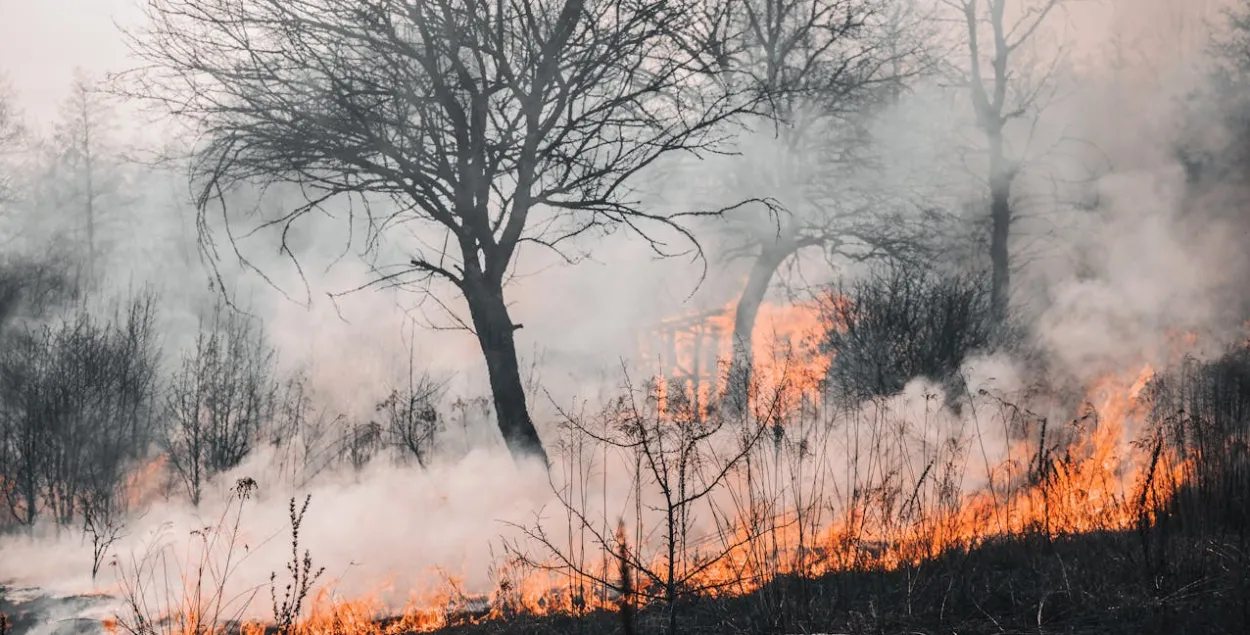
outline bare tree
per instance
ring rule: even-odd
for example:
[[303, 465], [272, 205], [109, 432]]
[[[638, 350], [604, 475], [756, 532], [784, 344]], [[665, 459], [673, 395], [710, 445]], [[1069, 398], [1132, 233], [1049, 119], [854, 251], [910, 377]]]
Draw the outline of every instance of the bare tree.
[[3, 443], [0, 443], [0, 467], [4, 467], [4, 476], [0, 485], [9, 513], [18, 523], [30, 526], [38, 519], [41, 511], [41, 479], [47, 459], [45, 449], [49, 444], [45, 428], [36, 424], [35, 417], [26, 414], [38, 412], [31, 404], [37, 401], [37, 380], [31, 376], [35, 374], [29, 363], [41, 358], [37, 340], [33, 337], [19, 337], [5, 345], [6, 360], [0, 368], [0, 389], [6, 396], [0, 401], [4, 406]]
[[[1243, 6], [1224, 15], [1225, 29], [1221, 35], [1212, 38], [1208, 44], [1209, 62], [1204, 81], [1186, 102], [1187, 113], [1176, 153], [1186, 169], [1193, 185], [1236, 183], [1250, 161], [1250, 156], [1245, 149], [1245, 139], [1250, 136], [1250, 123], [1245, 114], [1250, 103], [1250, 7]], [[1230, 204], [1229, 209], [1237, 210], [1239, 206]]]
[[960, 73], [961, 85], [967, 88], [978, 127], [985, 136], [988, 155], [988, 178], [990, 205], [990, 222], [991, 300], [996, 319], [1005, 321], [1010, 295], [1010, 267], [1009, 240], [1014, 215], [1012, 188], [1024, 158], [1012, 155], [1005, 128], [1013, 121], [1035, 119], [1054, 94], [1053, 72], [1062, 56], [1057, 53], [1043, 64], [1027, 57], [1025, 48], [1068, 0], [942, 0], [946, 4], [958, 11], [965, 31], [968, 60], [968, 67]]
[[[733, 91], [703, 79], [708, 52], [678, 46], [676, 36], [689, 28], [703, 2], [632, 0], [306, 0], [151, 0], [147, 5], [148, 28], [132, 33], [129, 41], [150, 66], [130, 76], [137, 81], [124, 90], [194, 122], [203, 144], [194, 161], [201, 220], [232, 186], [247, 182], [296, 183], [307, 196], [306, 203], [272, 222], [287, 231], [296, 220], [336, 199], [353, 197], [366, 203], [370, 245], [398, 224], [424, 231], [406, 264], [380, 268], [380, 281], [395, 284], [449, 284], [466, 302], [470, 319], [459, 323], [475, 333], [486, 361], [500, 430], [513, 456], [547, 458], [527, 408], [514, 339], [516, 328], [503, 293], [519, 248], [527, 242], [561, 252], [576, 238], [620, 226], [643, 237], [657, 252], [672, 253], [653, 231], [663, 227], [690, 237], [677, 216], [641, 208], [634, 179], [667, 154], [713, 150], [722, 139], [718, 130], [753, 103], [746, 91]], [[372, 206], [385, 200], [388, 212]]]
[[57, 268], [45, 262], [6, 262], [0, 270], [0, 322], [3, 327], [3, 356], [0, 360], [0, 429], [0, 494], [10, 517], [19, 523], [29, 525], [34, 523], [40, 512], [40, 477], [46, 436], [43, 429], [27, 416], [27, 398], [36, 384], [30, 362], [47, 356], [38, 346], [37, 327], [32, 330], [26, 318], [47, 319], [55, 308], [73, 297], [70, 281]]
[[726, 81], [749, 86], [767, 96], [767, 115], [759, 124], [775, 138], [761, 143], [733, 174], [732, 189], [745, 188], [773, 203], [740, 208], [728, 217], [729, 259], [747, 258], [752, 263], [735, 310], [727, 405], [738, 411], [745, 405], [746, 387], [752, 385], [752, 336], [759, 310], [777, 272], [801, 251], [820, 247], [830, 257], [865, 259], [885, 255], [903, 255], [920, 233], [904, 215], [900, 202], [846, 185], [868, 168], [869, 112], [896, 97], [906, 79], [918, 72], [923, 37], [907, 31], [909, 3], [892, 0], [737, 0], [704, 20], [704, 37], [719, 40], [721, 77]]
[[0, 467], [5, 502], [17, 521], [30, 525], [43, 513], [65, 526], [77, 518], [112, 513], [120, 483], [133, 464], [146, 456], [150, 444], [156, 361], [153, 337], [154, 298], [147, 294], [132, 302], [126, 311], [110, 319], [95, 318], [82, 309], [65, 319], [42, 325], [30, 325], [6, 338], [0, 369]]
[[171, 465], [182, 481], [193, 504], [199, 504], [203, 486], [212, 476], [237, 466], [260, 440], [260, 435], [276, 414], [278, 385], [274, 377], [274, 353], [267, 343], [263, 332], [251, 324], [248, 317], [229, 309], [219, 302], [208, 322], [202, 325], [194, 349], [184, 354], [181, 366], [170, 381], [166, 396], [169, 427], [164, 441]]
[[57, 187], [59, 196], [67, 196], [71, 199], [64, 202], [67, 207], [77, 208], [81, 223], [81, 228], [86, 255], [85, 276], [88, 288], [96, 282], [99, 254], [99, 233], [101, 216], [120, 194], [122, 177], [116, 149], [112, 141], [111, 108], [91, 77], [81, 70], [77, 70], [74, 75], [69, 96], [62, 106], [60, 119], [54, 131], [55, 166], [63, 173]]
[[[124, 537], [125, 527], [123, 523], [123, 513], [122, 504], [116, 491], [107, 491], [102, 488], [93, 488], [80, 497], [79, 509], [83, 524], [84, 539], [90, 542], [92, 551], [91, 575], [93, 582], [96, 578], [114, 544]], [[115, 490], [118, 483], [109, 483]]]
[[140, 462], [148, 459], [155, 443], [156, 417], [159, 406], [158, 359], [155, 338], [156, 296], [149, 292], [138, 297], [114, 317], [115, 327], [111, 345], [93, 366], [100, 368], [94, 383], [102, 383], [103, 393], [95, 398], [95, 413], [84, 413], [83, 418], [94, 427], [83, 477], [84, 483], [77, 496], [77, 512], [82, 522], [84, 539], [90, 542], [92, 549], [92, 579], [96, 578], [114, 544], [124, 536], [126, 515], [129, 511], [130, 475]]

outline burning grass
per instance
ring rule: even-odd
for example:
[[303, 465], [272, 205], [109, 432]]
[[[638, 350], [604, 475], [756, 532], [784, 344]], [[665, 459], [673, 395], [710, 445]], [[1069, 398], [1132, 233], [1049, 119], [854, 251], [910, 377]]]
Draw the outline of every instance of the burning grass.
[[[507, 528], [487, 584], [465, 582], [467, 571], [442, 572], [442, 584], [413, 590], [405, 607], [394, 604], [394, 588], [347, 595], [300, 544], [304, 508], [290, 500], [290, 556], [285, 573], [268, 578], [272, 617], [263, 616], [264, 580], [238, 580], [238, 567], [256, 545], [240, 536], [242, 511], [256, 482], [240, 480], [232, 503], [214, 525], [194, 531], [183, 554], [162, 544], [116, 568], [127, 610], [107, 626], [117, 633], [203, 635], [220, 633], [387, 634], [445, 631], [584, 632], [894, 632], [1086, 632], [1136, 623], [1149, 614], [1185, 627], [1222, 628], [1231, 623], [1199, 604], [1200, 593], [1225, 610], [1247, 615], [1247, 590], [1230, 572], [1244, 566], [1248, 543], [1244, 513], [1222, 512], [1214, 525], [1203, 515], [1233, 500], [1244, 479], [1249, 357], [1235, 353], [1215, 366], [1183, 361], [1161, 373], [1145, 363], [1090, 380], [1074, 397], [1047, 384], [1029, 384], [1012, 375], [1013, 366], [951, 350], [937, 366], [957, 365], [957, 392], [947, 382], [916, 380], [895, 391], [854, 402], [831, 398], [824, 382], [838, 358], [820, 343], [858, 333], [853, 299], [831, 295], [826, 302], [762, 311], [754, 347], [757, 362], [746, 413], [717, 408], [727, 384], [710, 379], [700, 349], [729, 354], [727, 313], [705, 316], [692, 327], [700, 339], [672, 339], [675, 365], [641, 386], [626, 381], [622, 396], [594, 412], [562, 410], [548, 508]], [[136, 471], [127, 490], [140, 500], [164, 470], [159, 459]], [[1182, 338], [1176, 358], [1195, 342]]]
[[[823, 411], [787, 412], [776, 404], [771, 418], [728, 422], [698, 411], [693, 399], [661, 401], [654, 386], [643, 387], [592, 418], [568, 413], [561, 453], [568, 468], [556, 488], [562, 517], [519, 526], [492, 576], [495, 588], [475, 596], [450, 577], [442, 589], [417, 595], [400, 611], [372, 596], [343, 598], [328, 584], [312, 592], [302, 617], [279, 627], [224, 621], [209, 629], [184, 619], [169, 619], [169, 629], [145, 631], [130, 623], [123, 632], [361, 633], [388, 634], [443, 631], [606, 632], [618, 626], [623, 607], [636, 608], [638, 632], [699, 630], [746, 632], [826, 628], [855, 632], [955, 628], [962, 632], [1042, 631], [1053, 623], [1077, 631], [1123, 618], [1137, 625], [1145, 608], [1220, 623], [1193, 596], [1208, 585], [1224, 589], [1228, 601], [1244, 607], [1244, 590], [1218, 572], [1243, 556], [1236, 548], [1192, 539], [1162, 543], [1156, 528], [1171, 515], [1175, 493], [1194, 471], [1194, 459], [1179, 452], [1150, 426], [1153, 368], [1094, 381], [1076, 415], [1060, 426], [985, 388], [969, 399], [961, 417], [953, 417], [934, 394], [915, 387], [908, 395], [848, 412]], [[628, 479], [630, 512], [609, 518], [607, 496], [597, 504], [586, 495], [607, 485], [608, 475]], [[1146, 563], [1161, 550], [1180, 552], [1201, 570], [1174, 569], [1167, 580], [1152, 578]], [[309, 580], [310, 562], [293, 547], [294, 584]], [[1094, 615], [1091, 603], [1116, 600], [1104, 620]], [[995, 429], [1002, 430], [1000, 451], [985, 446]]]

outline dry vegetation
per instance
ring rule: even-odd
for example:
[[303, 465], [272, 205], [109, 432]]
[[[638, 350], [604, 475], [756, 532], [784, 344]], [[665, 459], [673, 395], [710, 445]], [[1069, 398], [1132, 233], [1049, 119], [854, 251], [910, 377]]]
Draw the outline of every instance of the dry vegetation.
[[[80, 572], [123, 603], [107, 630], [130, 635], [492, 633], [934, 633], [1242, 633], [1250, 617], [1250, 342], [1199, 359], [1191, 336], [1158, 368], [1127, 352], [1111, 371], [1063, 368], [1041, 344], [1037, 316], [1012, 313], [1011, 233], [1026, 157], [1009, 156], [1010, 124], [1040, 120], [1057, 61], [1030, 77], [1018, 55], [1063, 0], [1026, 1], [1014, 26], [1004, 0], [951, 0], [970, 64], [937, 63], [912, 14], [885, 0], [540, 1], [150, 0], [147, 30], [128, 34], [151, 68], [121, 80], [119, 91], [193, 120], [208, 145], [193, 157], [199, 224], [233, 193], [296, 186], [308, 199], [256, 229], [281, 228], [281, 254], [295, 222], [349, 198], [368, 215], [370, 245], [383, 244], [382, 229], [419, 223], [444, 236], [372, 282], [435, 294], [441, 284], [464, 302], [488, 371], [489, 397], [455, 400], [411, 358], [406, 376], [362, 396], [368, 415], [342, 413], [316, 394], [306, 374], [283, 364], [262, 323], [215, 294], [191, 337], [167, 350], [160, 293], [107, 294], [97, 216], [108, 217], [93, 138], [92, 91], [80, 80], [57, 166], [85, 176], [86, 243], [80, 249], [0, 262], [0, 539], [74, 537], [91, 546]], [[305, 535], [316, 496], [290, 497], [287, 568], [255, 581], [239, 574], [258, 544], [242, 530], [264, 484], [238, 473], [251, 457], [268, 456], [281, 486], [303, 493], [327, 473], [362, 475], [383, 462], [420, 472], [449, 457], [468, 421], [491, 421], [516, 462], [547, 459], [553, 505], [501, 530], [489, 589], [465, 588], [455, 574], [401, 608], [372, 597], [343, 597]], [[574, 262], [577, 238], [624, 228], [666, 256], [658, 227], [703, 248], [686, 218], [728, 222], [726, 256], [748, 258], [751, 268], [730, 311], [696, 326], [723, 333], [717, 376], [701, 377], [697, 353], [641, 379], [624, 370], [616, 396], [600, 403], [552, 404], [556, 422], [531, 420], [536, 394], [523, 381], [506, 291], [518, 247], [529, 242]], [[928, 201], [829, 186], [871, 170], [870, 112], [898, 101], [910, 81], [954, 74], [988, 146], [987, 202], [973, 223]], [[715, 154], [748, 123], [785, 124], [780, 153], [805, 159], [774, 167], [745, 196], [709, 197], [706, 211], [665, 213], [635, 185], [682, 152]], [[1200, 103], [1222, 114], [1231, 144], [1177, 149], [1189, 177], [1185, 205], [1199, 207], [1203, 192], [1244, 186], [1244, 108], [1250, 89], [1250, 19], [1238, 18]], [[799, 258], [819, 247], [836, 266], [864, 265], [789, 306], [798, 316], [786, 337], [761, 333], [765, 294]], [[158, 497], [202, 510], [225, 488], [229, 501], [206, 525], [186, 534], [157, 534], [132, 553], [118, 548]], [[0, 170], [0, 196], [42, 211], [57, 182], [29, 185]], [[10, 602], [0, 586], [0, 635], [33, 629], [39, 602]], [[0, 94], [0, 151], [25, 135]], [[996, 378], [1004, 359], [1022, 378]], [[200, 235], [206, 255], [221, 246]]]
[[[571, 541], [556, 539], [539, 523], [514, 528], [489, 596], [469, 596], [453, 585], [393, 617], [369, 600], [318, 595], [310, 589], [320, 572], [297, 544], [303, 508], [291, 501], [291, 558], [286, 581], [271, 579], [275, 619], [265, 632], [315, 633], [502, 632], [512, 633], [713, 632], [977, 633], [1238, 632], [1250, 610], [1245, 507], [1236, 502], [1246, 487], [1245, 418], [1235, 418], [1246, 393], [1247, 351], [1239, 347], [1212, 363], [1179, 362], [1175, 371], [1151, 375], [1148, 383], [1115, 383], [1077, 408], [1084, 416], [1046, 432], [1023, 405], [1000, 397], [980, 403], [985, 424], [1017, 427], [1021, 452], [993, 469], [1017, 468], [970, 497], [954, 483], [971, 475], [960, 466], [976, 437], [953, 437], [917, 462], [901, 446], [916, 437], [897, 432], [906, 424], [886, 402], [850, 414], [817, 408], [742, 425], [713, 413], [702, 416], [672, 388], [660, 408], [653, 386], [641, 387], [594, 416], [568, 416], [557, 455], [570, 479], [558, 492], [565, 521], [576, 530]], [[132, 605], [131, 619], [117, 622], [123, 632], [202, 633], [210, 624], [256, 632], [227, 611], [223, 594], [232, 558], [245, 557], [231, 542], [251, 484], [240, 482], [234, 514], [200, 536], [200, 552], [176, 562], [198, 562], [191, 587], [176, 585], [153, 606]], [[639, 511], [627, 523], [601, 515], [588, 456], [618, 454], [626, 467], [612, 472], [632, 479]], [[1136, 411], [1148, 424], [1128, 454], [1081, 443], [1081, 438], [1117, 443], [1121, 437], [1096, 434], [1124, 423], [1099, 417], [1133, 417]], [[160, 585], [156, 565], [171, 566], [162, 554], [148, 553], [122, 579]], [[819, 473], [836, 465], [856, 471], [847, 491]], [[847, 433], [850, 421], [862, 444], [829, 444], [820, 438]], [[698, 533], [694, 517], [715, 519], [718, 531]], [[146, 597], [140, 588], [127, 587], [132, 604]], [[1127, 411], [1129, 390], [1139, 390], [1140, 402]], [[1112, 471], [1092, 464], [1118, 460]], [[307, 599], [305, 619], [292, 619]], [[167, 623], [143, 622], [161, 614]]]
[[[491, 594], [476, 597], [453, 584], [394, 614], [367, 598], [338, 598], [298, 536], [310, 499], [290, 500], [290, 563], [268, 581], [233, 579], [246, 550], [238, 533], [257, 483], [240, 480], [222, 517], [189, 536], [152, 540], [150, 550], [119, 558], [112, 569], [128, 607], [110, 627], [124, 633], [286, 632], [297, 633], [512, 632], [973, 632], [1236, 632], [1250, 610], [1250, 591], [1241, 575], [1246, 563], [1250, 349], [1238, 346], [1211, 362], [1179, 357], [1171, 367], [1107, 377], [1075, 394], [1039, 383], [1006, 392], [970, 383], [960, 370], [970, 354], [995, 346], [1023, 355], [1010, 338], [995, 344], [984, 334], [990, 306], [976, 280], [935, 278], [898, 268], [851, 285], [831, 287], [819, 341], [857, 354], [826, 356], [810, 346], [777, 355], [751, 393], [749, 411], [741, 415], [693, 399], [684, 381], [625, 383], [622, 397], [594, 412], [563, 412], [553, 469], [557, 509], [506, 531]], [[159, 457], [170, 488], [191, 500], [255, 444], [273, 443], [301, 462], [332, 455], [332, 469], [358, 469], [381, 451], [420, 467], [448, 418], [434, 388], [417, 382], [380, 400], [381, 422], [337, 427], [340, 439], [302, 450], [303, 422], [326, 419], [300, 412], [301, 393], [274, 378], [264, 346], [245, 321], [212, 320], [167, 380], [157, 379], [144, 348], [152, 303], [143, 299], [101, 326], [86, 317], [11, 323], [13, 361], [8, 362], [8, 445], [6, 500], [14, 529], [46, 519], [67, 528], [77, 524], [97, 546], [90, 570], [95, 576], [137, 501], [125, 478]], [[143, 426], [97, 430], [99, 440], [70, 425], [86, 407], [97, 421]], [[243, 620], [266, 593], [273, 607], [269, 627]], [[923, 392], [893, 383], [910, 373], [934, 378]], [[822, 391], [810, 392], [811, 363], [824, 364]], [[613, 508], [607, 486], [626, 489], [627, 509]], [[116, 439], [133, 439], [148, 451], [127, 456]], [[1006, 455], [984, 448], [986, 439], [1006, 439]], [[1068, 421], [1050, 420], [1038, 412], [1067, 412]], [[199, 417], [177, 416], [192, 399]], [[860, 390], [858, 400], [833, 397]], [[916, 313], [925, 304], [948, 309]]]

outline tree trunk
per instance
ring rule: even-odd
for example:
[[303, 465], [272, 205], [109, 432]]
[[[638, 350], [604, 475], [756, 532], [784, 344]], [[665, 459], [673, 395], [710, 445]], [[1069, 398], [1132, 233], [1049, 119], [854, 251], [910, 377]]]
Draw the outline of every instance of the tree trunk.
[[992, 225], [990, 251], [992, 271], [991, 305], [994, 321], [1000, 324], [1006, 319], [1010, 289], [1010, 276], [1008, 243], [1011, 219], [1010, 196], [1014, 173], [1003, 153], [1001, 132], [990, 135], [991, 150], [990, 171], [991, 219]]
[[766, 246], [756, 258], [735, 311], [731, 361], [727, 376], [725, 407], [731, 415], [739, 415], [745, 412], [748, 406], [753, 369], [753, 334], [758, 314], [772, 278], [780, 264], [793, 252], [793, 247], [788, 243]]
[[84, 112], [85, 129], [84, 136], [85, 177], [86, 181], [85, 194], [85, 203], [87, 234], [88, 260], [87, 271], [88, 278], [87, 282], [88, 288], [94, 290], [96, 270], [95, 205], [93, 162], [91, 143], [91, 129], [87, 117], [87, 113]]
[[486, 361], [498, 425], [507, 446], [515, 460], [534, 459], [541, 461], [544, 468], [548, 466], [548, 458], [529, 414], [516, 351], [514, 333], [518, 327], [512, 323], [503, 299], [502, 287], [483, 280], [466, 281], [465, 292], [477, 337]]

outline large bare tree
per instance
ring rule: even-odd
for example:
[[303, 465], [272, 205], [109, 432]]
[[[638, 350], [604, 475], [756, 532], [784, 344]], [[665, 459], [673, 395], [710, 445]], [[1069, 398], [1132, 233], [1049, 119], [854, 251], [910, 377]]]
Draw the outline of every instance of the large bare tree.
[[427, 237], [403, 267], [383, 273], [389, 283], [447, 283], [463, 298], [486, 361], [500, 430], [513, 456], [546, 456], [529, 414], [517, 359], [513, 320], [503, 293], [519, 248], [526, 242], [558, 250], [579, 236], [620, 226], [638, 233], [662, 251], [667, 245], [650, 233], [666, 226], [689, 238], [674, 216], [641, 208], [633, 180], [667, 154], [710, 150], [721, 141], [720, 126], [750, 106], [750, 95], [704, 79], [711, 64], [706, 50], [676, 43], [707, 2], [693, 0], [147, 0], [147, 28], [130, 33], [132, 45], [150, 65], [134, 74], [127, 90], [197, 124], [200, 143], [194, 163], [201, 218], [226, 200], [222, 193], [241, 183], [294, 183], [307, 193], [306, 203], [273, 222], [286, 230], [298, 219], [338, 198], [365, 199], [372, 240], [397, 225], [419, 226]]
[[968, 91], [977, 125], [986, 140], [990, 218], [991, 302], [996, 318], [1001, 322], [1006, 316], [1010, 294], [1011, 264], [1009, 250], [1010, 233], [1013, 220], [1013, 187], [1024, 157], [1013, 154], [1006, 129], [1015, 120], [1034, 121], [1055, 92], [1053, 74], [1061, 57], [1061, 50], [1043, 57], [1028, 49], [1048, 22], [1068, 0], [942, 0], [958, 12], [966, 39], [967, 64], [960, 74], [961, 83]]

